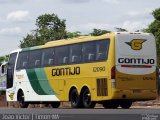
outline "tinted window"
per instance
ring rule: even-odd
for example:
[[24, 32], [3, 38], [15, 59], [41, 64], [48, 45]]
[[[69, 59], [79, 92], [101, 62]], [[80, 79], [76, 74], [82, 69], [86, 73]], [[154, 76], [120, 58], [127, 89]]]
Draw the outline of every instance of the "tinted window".
[[54, 64], [54, 48], [47, 48], [49, 49], [44, 49], [42, 52], [42, 66], [53, 66]]
[[33, 50], [35, 51], [30, 51], [29, 60], [29, 64], [30, 62], [29, 67], [30, 68], [36, 68], [41, 67], [41, 57], [42, 53], [41, 55], [41, 50]]
[[62, 46], [60, 47], [56, 47], [55, 50], [55, 56], [56, 54], [55, 58], [55, 62], [57, 65], [64, 64], [68, 64], [69, 60], [69, 47], [67, 46]]
[[88, 43], [83, 43], [83, 58], [84, 62], [89, 62], [97, 60], [95, 59], [96, 57], [96, 42], [86, 42]]
[[9, 68], [14, 69], [16, 59], [17, 53], [14, 53], [10, 55], [10, 58], [8, 63], [8, 67], [11, 67]]
[[70, 46], [70, 63], [80, 63], [82, 60], [82, 45], [80, 44], [74, 44]]
[[11, 88], [13, 85], [13, 84], [14, 70], [15, 64], [17, 53], [14, 53], [10, 55], [10, 58], [8, 63], [7, 74], [7, 88]]
[[102, 41], [97, 41], [97, 53], [96, 60], [101, 61], [102, 60], [106, 60], [108, 56], [108, 52], [109, 48], [108, 50], [109, 46], [109, 40], [100, 40]]
[[16, 69], [26, 69], [28, 66], [28, 52], [21, 52], [20, 54], [19, 52], [18, 62], [17, 60], [17, 65]]

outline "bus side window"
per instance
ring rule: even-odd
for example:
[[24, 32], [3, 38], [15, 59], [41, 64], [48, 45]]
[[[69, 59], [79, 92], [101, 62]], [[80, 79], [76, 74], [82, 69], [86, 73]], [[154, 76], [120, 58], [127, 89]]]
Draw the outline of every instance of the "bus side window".
[[88, 61], [94, 61], [95, 59], [95, 54], [89, 53], [88, 56]]
[[77, 63], [79, 59], [78, 60], [78, 56], [73, 55], [71, 58], [71, 63]]
[[43, 67], [52, 66], [54, 65], [54, 59], [55, 55], [54, 52], [54, 48], [46, 48], [48, 49], [43, 49], [42, 54], [42, 65]]
[[97, 41], [97, 51], [96, 60], [99, 61], [106, 60], [108, 56], [108, 52], [109, 48], [108, 50], [109, 46], [109, 40], [100, 40], [102, 41]]
[[29, 64], [25, 61], [24, 60], [22, 67], [23, 68], [27, 68], [27, 64]]
[[28, 52], [20, 52], [18, 58], [16, 69], [16, 70], [25, 69], [28, 67]]
[[88, 43], [84, 43], [83, 46], [83, 61], [86, 62], [91, 62], [97, 60], [95, 59], [96, 49], [96, 42], [86, 42]]
[[39, 67], [40, 65], [40, 60], [35, 60], [35, 67]]
[[63, 57], [63, 64], [69, 63], [68, 62], [68, 57]]
[[78, 63], [82, 62], [82, 44], [80, 43], [78, 44], [76, 44], [70, 45], [70, 61], [69, 59], [70, 63]]
[[29, 64], [30, 62], [29, 67], [30, 68], [37, 68], [41, 67], [41, 56], [42, 56], [41, 52], [42, 54], [41, 50], [32, 50], [34, 51], [30, 51], [29, 60]]
[[53, 65], [54, 61], [53, 59], [49, 59], [48, 62], [48, 66], [49, 66]]
[[7, 70], [7, 88], [11, 88], [13, 85], [14, 73], [14, 69], [17, 55], [17, 53], [13, 53], [12, 55], [11, 53], [9, 60]]
[[55, 64], [58, 65], [64, 64], [68, 64], [69, 60], [68, 61], [69, 55], [69, 46], [59, 46], [61, 47], [56, 47], [55, 50]]

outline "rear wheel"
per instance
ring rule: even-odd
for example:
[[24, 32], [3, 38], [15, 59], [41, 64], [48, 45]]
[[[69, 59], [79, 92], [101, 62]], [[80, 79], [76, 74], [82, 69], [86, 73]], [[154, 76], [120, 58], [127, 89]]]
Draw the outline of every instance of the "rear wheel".
[[103, 107], [107, 109], [115, 109], [119, 107], [119, 103], [116, 101], [107, 101], [103, 103]]
[[60, 102], [52, 102], [51, 104], [52, 108], [59, 108], [60, 104]]
[[91, 94], [89, 90], [90, 89], [85, 89], [82, 96], [83, 104], [84, 107], [87, 108], [94, 108], [96, 104], [96, 102], [91, 101]]
[[23, 91], [20, 91], [18, 94], [18, 101], [21, 108], [27, 108], [29, 104], [26, 102], [25, 103], [24, 95]]
[[82, 103], [79, 95], [78, 96], [78, 91], [75, 89], [73, 89], [70, 94], [71, 107], [74, 108], [81, 108], [82, 107]]
[[132, 101], [121, 101], [120, 104], [121, 107], [125, 109], [129, 109], [131, 107], [132, 103]]

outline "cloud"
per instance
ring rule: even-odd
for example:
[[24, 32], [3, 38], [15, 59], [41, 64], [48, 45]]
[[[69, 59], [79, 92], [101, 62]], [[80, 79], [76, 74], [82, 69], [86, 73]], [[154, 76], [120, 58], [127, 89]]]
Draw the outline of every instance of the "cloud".
[[101, 1], [113, 4], [119, 4], [119, 1], [117, 0], [103, 0]]
[[129, 15], [131, 17], [145, 17], [150, 16], [153, 10], [149, 8], [147, 8], [142, 11], [130, 11], [126, 14]]
[[122, 16], [120, 20], [121, 20], [121, 23], [118, 23], [117, 27], [118, 26], [122, 28], [124, 28], [128, 30], [134, 32], [132, 31], [141, 30], [143, 29], [148, 27], [147, 26], [153, 21], [153, 16], [151, 14], [153, 10], [150, 8], [144, 8], [146, 9], [139, 11], [141, 10], [137, 11], [139, 10], [132, 10], [127, 12]]
[[10, 36], [8, 35], [13, 35], [13, 36], [21, 33], [22, 31], [20, 27], [15, 27], [11, 28], [6, 28], [0, 29], [0, 35], [5, 35]]
[[83, 3], [90, 2], [92, 0], [59, 0], [66, 3]]
[[25, 1], [26, 0], [0, 0], [0, 4], [10, 4], [8, 3], [14, 4], [21, 3]]
[[7, 16], [7, 20], [10, 21], [10, 20], [13, 21], [24, 22], [30, 19], [30, 15], [29, 11], [24, 11], [18, 10], [20, 11], [15, 11], [8, 14]]
[[4, 21], [3, 20], [0, 16], [0, 22]]
[[118, 4], [120, 2], [117, 0], [59, 0], [66, 3], [78, 3], [76, 4], [81, 3], [83, 3], [94, 2], [94, 1], [99, 3], [100, 2], [104, 2], [114, 4]]
[[62, 2], [69, 3], [78, 3], [76, 4], [81, 3], [94, 2], [94, 1], [99, 2], [104, 2], [114, 4], [119, 4], [119, 1], [117, 0], [61, 0]]
[[136, 21], [131, 21], [127, 20], [129, 21], [124, 21], [122, 25], [121, 26], [121, 27], [126, 29], [132, 32], [137, 30], [141, 30], [145, 28], [149, 25], [151, 21], [150, 20]]

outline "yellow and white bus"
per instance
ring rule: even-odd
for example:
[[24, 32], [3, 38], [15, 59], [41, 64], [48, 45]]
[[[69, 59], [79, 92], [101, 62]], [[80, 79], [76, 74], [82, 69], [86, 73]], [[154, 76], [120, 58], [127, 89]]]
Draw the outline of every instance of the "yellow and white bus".
[[49, 42], [41, 46], [37, 46], [29, 48], [19, 49], [11, 52], [8, 63], [7, 76], [7, 86], [6, 93], [7, 101], [19, 101], [21, 108], [27, 107], [29, 103], [50, 103], [53, 107], [57, 108], [60, 106], [60, 102], [65, 101], [70, 101], [73, 108], [93, 108], [96, 103], [100, 103], [106, 108], [116, 108], [120, 106], [123, 108], [131, 108], [132, 102], [142, 100], [149, 100], [156, 99], [157, 95], [156, 57], [156, 48], [154, 36], [148, 33], [111, 33], [95, 37], [87, 36], [65, 40]]

